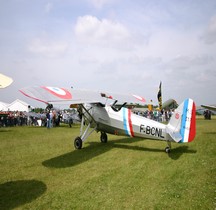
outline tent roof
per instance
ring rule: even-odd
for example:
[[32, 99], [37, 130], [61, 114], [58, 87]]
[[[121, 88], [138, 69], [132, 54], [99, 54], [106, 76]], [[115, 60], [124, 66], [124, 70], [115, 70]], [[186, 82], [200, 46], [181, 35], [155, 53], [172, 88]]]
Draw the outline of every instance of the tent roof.
[[11, 106], [14, 104], [19, 104], [19, 103], [25, 106], [29, 106], [30, 105], [25, 102], [21, 100], [17, 99], [10, 104], [8, 105]]
[[0, 101], [0, 111], [7, 111], [8, 109], [7, 108], [9, 104], [5, 103]]
[[16, 100], [9, 104], [8, 103], [0, 102], [0, 110], [5, 111], [24, 111], [28, 112], [29, 110], [29, 104], [28, 104], [25, 102], [21, 100], [17, 99]]
[[12, 103], [8, 105], [8, 110], [11, 111], [24, 111], [28, 112], [29, 110], [29, 104], [28, 104], [25, 102], [18, 99], [16, 99], [16, 100], [12, 102]]

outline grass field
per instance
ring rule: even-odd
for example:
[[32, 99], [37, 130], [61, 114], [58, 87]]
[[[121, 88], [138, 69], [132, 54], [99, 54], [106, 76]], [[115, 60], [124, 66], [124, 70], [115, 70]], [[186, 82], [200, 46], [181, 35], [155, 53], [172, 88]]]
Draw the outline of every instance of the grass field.
[[216, 209], [216, 119], [209, 120], [197, 119], [197, 133], [196, 138], [191, 144], [172, 144], [172, 150], [169, 155], [164, 152], [167, 143], [147, 140], [133, 139], [123, 137], [108, 135], [108, 144], [99, 143], [99, 133], [93, 133], [84, 145], [83, 149], [78, 151], [73, 149], [73, 139], [79, 135], [79, 124], [71, 128], [64, 126], [48, 130], [42, 127], [22, 127], [0, 128], [0, 209], [99, 209], [205, 209]]

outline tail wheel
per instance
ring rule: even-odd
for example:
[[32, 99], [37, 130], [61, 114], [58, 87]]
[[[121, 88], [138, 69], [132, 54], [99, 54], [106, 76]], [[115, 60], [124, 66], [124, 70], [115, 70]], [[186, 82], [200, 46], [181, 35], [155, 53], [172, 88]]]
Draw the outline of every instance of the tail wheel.
[[171, 151], [170, 147], [166, 147], [165, 150], [166, 153], [170, 153]]
[[108, 140], [107, 135], [107, 134], [103, 132], [101, 132], [101, 134], [100, 139], [102, 143], [107, 143], [107, 138]]
[[74, 147], [77, 149], [81, 149], [82, 147], [82, 139], [80, 137], [76, 137], [74, 141]]

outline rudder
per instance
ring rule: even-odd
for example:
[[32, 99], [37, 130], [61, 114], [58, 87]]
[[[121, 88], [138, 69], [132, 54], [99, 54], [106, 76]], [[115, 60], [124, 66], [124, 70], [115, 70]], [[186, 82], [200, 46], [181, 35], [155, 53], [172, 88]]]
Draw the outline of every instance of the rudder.
[[194, 137], [195, 139], [196, 131], [196, 107], [194, 101], [191, 99], [186, 99], [175, 111], [173, 114], [167, 127], [168, 132], [173, 140], [180, 143], [184, 143], [193, 141]]
[[179, 143], [191, 142], [195, 138], [196, 132], [196, 107], [194, 102], [192, 99], [188, 99], [184, 101], [183, 115], [181, 125], [180, 133], [182, 137], [182, 139]]

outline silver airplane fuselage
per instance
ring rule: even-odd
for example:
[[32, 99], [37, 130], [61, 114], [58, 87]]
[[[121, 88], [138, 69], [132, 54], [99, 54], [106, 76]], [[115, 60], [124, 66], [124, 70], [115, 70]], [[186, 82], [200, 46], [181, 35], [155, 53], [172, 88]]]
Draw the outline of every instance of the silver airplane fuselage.
[[123, 135], [133, 137], [146, 138], [160, 140], [170, 140], [169, 136], [166, 131], [166, 125], [139, 115], [133, 113], [130, 109], [123, 107], [118, 111], [113, 110], [112, 106], [107, 106], [103, 107], [97, 104], [91, 104], [91, 110], [89, 111], [94, 119], [94, 121], [91, 121], [91, 127], [96, 127], [96, 131], [100, 131], [106, 133], [117, 135]]

